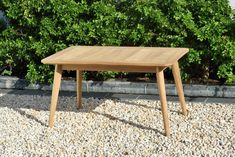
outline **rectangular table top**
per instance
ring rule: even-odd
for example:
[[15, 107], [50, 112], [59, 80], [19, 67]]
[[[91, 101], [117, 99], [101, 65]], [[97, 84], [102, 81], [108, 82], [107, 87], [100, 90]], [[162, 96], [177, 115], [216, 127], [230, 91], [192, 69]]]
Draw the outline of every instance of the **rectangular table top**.
[[181, 58], [185, 54], [189, 51], [188, 48], [176, 48], [154, 47], [125, 47], [103, 46], [72, 46], [43, 59], [41, 63], [48, 64], [60, 64], [65, 65], [63, 64], [84, 65], [112, 65], [116, 66], [120, 65], [131, 66], [169, 66], [173, 64]]

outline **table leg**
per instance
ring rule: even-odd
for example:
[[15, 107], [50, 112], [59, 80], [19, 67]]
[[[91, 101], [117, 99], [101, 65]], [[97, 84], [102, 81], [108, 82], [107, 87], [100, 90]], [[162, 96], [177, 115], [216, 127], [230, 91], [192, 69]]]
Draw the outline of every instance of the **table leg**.
[[82, 96], [82, 71], [78, 70], [76, 72], [77, 88], [77, 105], [78, 109], [82, 108], [82, 102], [81, 104]]
[[177, 91], [179, 98], [182, 111], [183, 115], [187, 115], [186, 105], [185, 100], [183, 89], [181, 78], [180, 73], [180, 71], [179, 66], [177, 61], [174, 65], [173, 63], [172, 69], [175, 82]]
[[158, 89], [160, 97], [160, 100], [162, 108], [163, 120], [164, 125], [165, 133], [166, 136], [170, 136], [169, 117], [168, 119], [168, 116], [167, 103], [165, 87], [164, 75], [163, 70], [164, 72], [164, 68], [159, 67], [158, 66], [156, 70], [156, 74]]
[[62, 66], [60, 65], [55, 65], [54, 79], [52, 93], [51, 101], [50, 110], [49, 123], [49, 127], [53, 127], [54, 123], [54, 117], [56, 109], [58, 98], [58, 97], [60, 86], [62, 74]]

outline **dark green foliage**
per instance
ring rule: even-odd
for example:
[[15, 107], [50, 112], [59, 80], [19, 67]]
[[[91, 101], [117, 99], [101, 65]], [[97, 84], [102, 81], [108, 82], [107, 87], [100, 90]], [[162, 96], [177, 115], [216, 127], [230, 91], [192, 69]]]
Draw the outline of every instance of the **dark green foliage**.
[[[221, 79], [230, 83], [235, 81], [234, 69], [235, 65], [235, 23], [234, 16], [227, 0], [134, 0], [99, 0], [95, 1], [85, 0], [32, 0], [28, 1], [22, 0], [2, 0], [0, 3], [0, 9], [5, 11], [10, 22], [10, 26], [0, 33], [0, 67], [9, 67], [13, 74], [21, 77], [25, 77], [33, 82], [46, 82], [52, 79], [53, 71], [53, 66], [43, 65], [40, 62], [41, 59], [62, 49], [71, 45], [107, 45], [130, 46], [156, 46], [179, 47], [190, 47], [190, 52], [181, 63], [182, 73], [184, 79], [190, 79], [195, 78], [203, 80], [214, 79]], [[97, 74], [103, 78], [119, 76], [119, 73], [102, 72]]]

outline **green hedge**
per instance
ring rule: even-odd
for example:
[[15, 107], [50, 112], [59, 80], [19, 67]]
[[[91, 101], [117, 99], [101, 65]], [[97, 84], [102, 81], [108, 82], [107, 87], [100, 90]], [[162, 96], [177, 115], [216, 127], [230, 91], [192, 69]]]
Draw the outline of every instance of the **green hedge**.
[[[16, 75], [20, 77], [25, 77], [33, 82], [47, 82], [51, 80], [53, 73], [53, 66], [43, 65], [40, 62], [41, 59], [71, 45], [107, 45], [130, 46], [145, 46], [190, 47], [190, 53], [181, 61], [182, 75], [185, 80], [196, 78], [201, 80], [216, 79], [230, 83], [235, 82], [235, 26], [234, 13], [229, 5], [228, 0], [123, 0], [47, 0], [32, 0], [28, 1], [24, 0], [2, 0], [0, 3], [0, 9], [4, 11], [11, 25], [0, 32], [0, 67], [6, 69], [1, 71], [2, 74], [7, 74]], [[118, 73], [107, 72], [97, 74], [105, 77], [115, 77]]]

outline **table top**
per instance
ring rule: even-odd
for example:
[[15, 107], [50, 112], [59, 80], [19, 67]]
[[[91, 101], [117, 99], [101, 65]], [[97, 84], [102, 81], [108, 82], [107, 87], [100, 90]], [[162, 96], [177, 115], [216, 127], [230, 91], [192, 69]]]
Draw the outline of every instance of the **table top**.
[[176, 48], [154, 47], [125, 47], [103, 46], [72, 46], [43, 59], [41, 63], [48, 64], [60, 64], [89, 65], [114, 65], [137, 66], [169, 66], [173, 64], [181, 58], [185, 54], [190, 50], [187, 48]]

